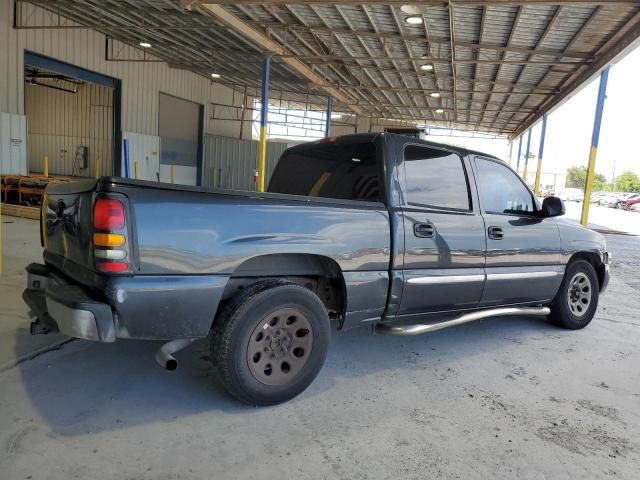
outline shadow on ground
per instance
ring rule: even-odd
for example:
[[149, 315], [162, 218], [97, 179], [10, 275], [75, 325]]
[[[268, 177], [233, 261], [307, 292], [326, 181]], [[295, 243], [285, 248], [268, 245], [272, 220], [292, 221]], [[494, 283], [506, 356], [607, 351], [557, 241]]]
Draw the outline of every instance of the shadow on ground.
[[[217, 378], [210, 360], [207, 341], [203, 340], [178, 353], [180, 368], [174, 373], [164, 372], [153, 359], [162, 342], [120, 340], [113, 344], [100, 344], [78, 340], [64, 346], [61, 350], [43, 355], [34, 360], [18, 365], [28, 397], [39, 414], [55, 434], [69, 436], [106, 431], [153, 423], [170, 423], [181, 417], [200, 413], [221, 411], [241, 415], [254, 409], [239, 403], [225, 393]], [[494, 351], [503, 352], [534, 339], [576, 334], [560, 330], [539, 319], [522, 317], [505, 317], [469, 324], [416, 337], [393, 337], [373, 335], [365, 328], [333, 333], [332, 343], [326, 363], [318, 378], [305, 393], [293, 402], [308, 401], [332, 388], [338, 378], [351, 378], [394, 373], [400, 374], [407, 369], [420, 369], [427, 375], [436, 375], [439, 367], [463, 356], [467, 360]], [[372, 390], [377, 382], [371, 381]]]

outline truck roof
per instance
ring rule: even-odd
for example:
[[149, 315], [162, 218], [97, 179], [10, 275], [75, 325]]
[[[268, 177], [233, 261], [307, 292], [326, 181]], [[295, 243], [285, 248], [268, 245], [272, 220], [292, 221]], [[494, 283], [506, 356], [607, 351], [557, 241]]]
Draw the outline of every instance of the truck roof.
[[457, 146], [453, 146], [448, 144], [429, 141], [394, 133], [380, 132], [368, 132], [366, 133], [359, 133], [325, 138], [311, 142], [307, 142], [290, 147], [288, 150], [297, 150], [306, 148], [320, 144], [338, 142], [350, 141], [365, 142], [369, 141], [373, 142], [378, 136], [390, 137], [413, 144], [421, 144], [434, 147], [443, 148], [453, 151], [463, 156], [471, 154], [480, 155], [500, 161], [504, 163], [502, 159], [490, 154]]

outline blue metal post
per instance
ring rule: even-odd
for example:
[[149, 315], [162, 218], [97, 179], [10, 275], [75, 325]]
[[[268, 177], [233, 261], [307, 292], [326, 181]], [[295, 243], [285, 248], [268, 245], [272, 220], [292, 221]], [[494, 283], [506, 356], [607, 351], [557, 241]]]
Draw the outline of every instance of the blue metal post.
[[129, 145], [128, 140], [126, 137], [123, 141], [124, 166], [124, 177], [126, 178], [130, 178], [130, 166], [129, 149]]
[[524, 170], [522, 178], [526, 182], [527, 179], [528, 161], [530, 153], [531, 136], [532, 132], [531, 126], [528, 130], [527, 145], [526, 147], [525, 160]]
[[333, 101], [332, 96], [328, 96], [327, 105], [326, 118], [325, 137], [329, 137], [330, 135], [331, 120], [332, 112], [332, 107]]
[[520, 136], [519, 139], [518, 152], [516, 166], [516, 172], [519, 173], [519, 168], [521, 155], [522, 143], [522, 136]]
[[539, 147], [538, 158], [536, 173], [534, 189], [536, 195], [539, 196], [541, 195], [540, 183], [541, 181], [541, 169], [544, 150], [544, 146], [546, 131], [547, 120], [547, 116], [545, 113], [543, 117], [541, 134]]
[[587, 227], [591, 193], [592, 191], [592, 186], [595, 174], [595, 166], [600, 133], [601, 124], [603, 113], [609, 70], [609, 65], [601, 73], [594, 122], [589, 159], [585, 184], [585, 188], [581, 219], [581, 224]]
[[266, 174], [266, 144], [268, 113], [268, 101], [269, 79], [271, 57], [268, 56], [264, 58], [263, 67], [261, 101], [260, 135], [258, 150], [258, 172], [256, 190], [259, 192], [264, 192], [265, 188]]

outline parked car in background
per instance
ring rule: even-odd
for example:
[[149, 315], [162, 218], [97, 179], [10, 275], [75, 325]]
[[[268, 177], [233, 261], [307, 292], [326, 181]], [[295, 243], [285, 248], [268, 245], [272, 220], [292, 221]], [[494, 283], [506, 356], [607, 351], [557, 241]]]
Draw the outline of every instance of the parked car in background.
[[573, 201], [580, 202], [584, 200], [584, 192], [577, 188], [566, 188], [557, 195], [562, 200], [566, 202]]
[[590, 198], [590, 203], [597, 204], [599, 204], [600, 200], [608, 193], [604, 192], [597, 192], [592, 194]]
[[598, 198], [597, 204], [600, 205], [608, 205], [608, 204], [614, 197], [618, 195], [618, 193], [609, 192], [604, 194]]
[[635, 194], [625, 199], [619, 203], [619, 208], [623, 209], [628, 210], [633, 206], [637, 204], [640, 204], [640, 194]]
[[613, 193], [603, 204], [608, 207], [613, 208], [621, 208], [621, 202], [625, 201], [636, 194], [630, 193]]
[[640, 212], [640, 202], [633, 204], [626, 208], [630, 211], [636, 212]]

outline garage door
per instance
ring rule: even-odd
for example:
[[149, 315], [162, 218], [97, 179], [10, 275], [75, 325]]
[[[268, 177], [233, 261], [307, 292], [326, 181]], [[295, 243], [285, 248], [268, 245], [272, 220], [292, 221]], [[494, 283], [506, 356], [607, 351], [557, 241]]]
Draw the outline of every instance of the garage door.
[[[201, 163], [203, 106], [199, 104], [165, 94], [160, 93], [159, 104], [160, 169], [161, 181], [189, 185], [199, 185]], [[173, 165], [173, 180], [171, 173]]]

